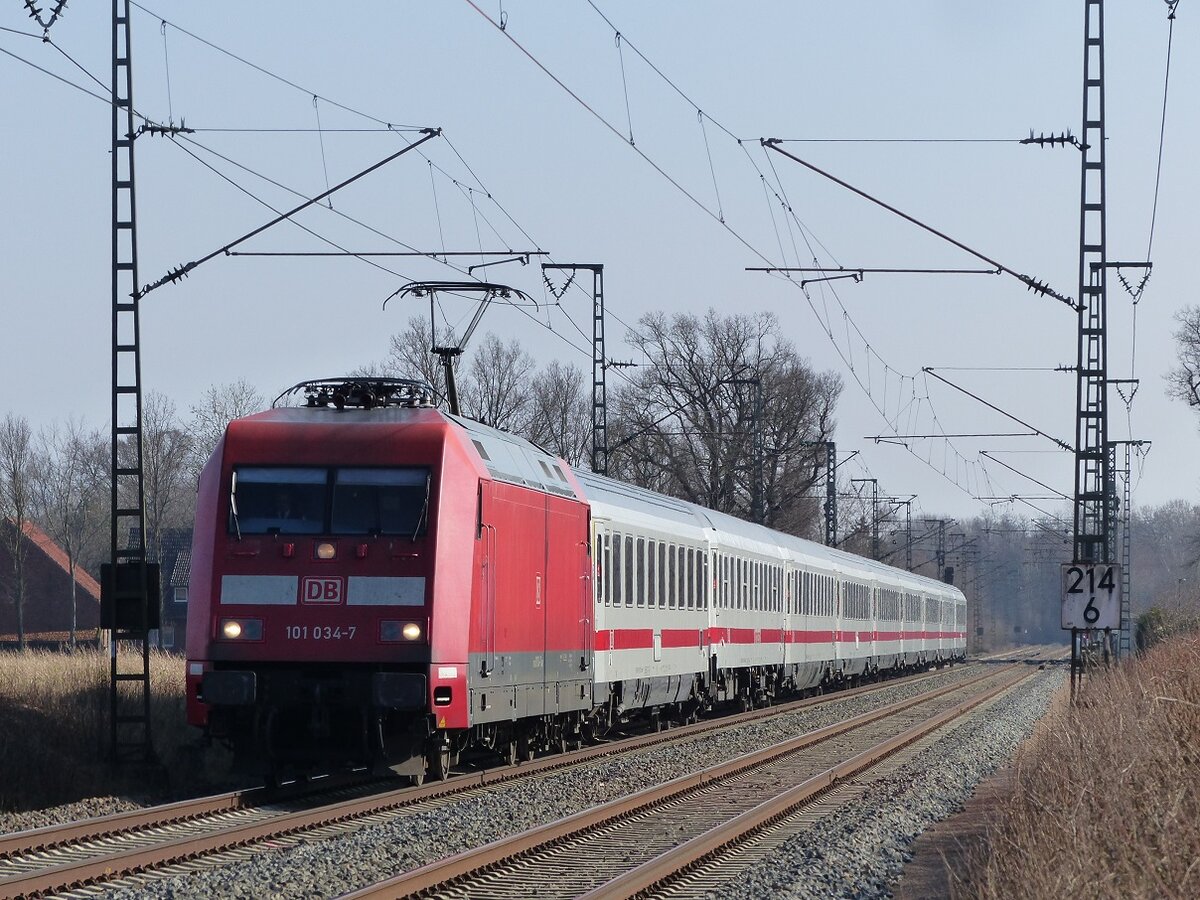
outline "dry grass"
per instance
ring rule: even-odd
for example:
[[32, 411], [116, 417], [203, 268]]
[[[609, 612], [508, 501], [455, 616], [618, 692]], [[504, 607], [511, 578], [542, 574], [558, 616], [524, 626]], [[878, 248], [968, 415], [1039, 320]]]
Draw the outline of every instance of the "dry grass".
[[[155, 801], [220, 788], [224, 761], [210, 748], [201, 756], [197, 747], [198, 732], [185, 724], [184, 659], [157, 651], [151, 654], [151, 729], [161, 766], [150, 772], [112, 767], [109, 762], [109, 659], [107, 653], [91, 649], [71, 653], [33, 650], [0, 653], [0, 790], [0, 811], [15, 811], [45, 807], [94, 796], [117, 795]], [[134, 670], [139, 661], [122, 662], [122, 671]]]
[[958, 896], [988, 898], [1041, 897], [1162, 898], [1200, 897], [1200, 640], [1193, 636], [1165, 643], [1126, 666], [1087, 679], [1080, 701], [1073, 708], [1064, 702], [1052, 709], [1017, 759], [1017, 787], [991, 833], [987, 854], [973, 860], [957, 889]]

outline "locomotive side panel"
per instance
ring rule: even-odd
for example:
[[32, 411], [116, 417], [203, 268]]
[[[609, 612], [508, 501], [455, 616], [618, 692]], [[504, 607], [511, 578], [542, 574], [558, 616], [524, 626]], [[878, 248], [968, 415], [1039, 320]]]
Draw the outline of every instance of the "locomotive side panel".
[[577, 501], [546, 495], [546, 570], [545, 699], [547, 712], [561, 712], [590, 708], [592, 704], [591, 673], [592, 640], [591, 587], [591, 564], [588, 549], [588, 522], [587, 507]]
[[487, 588], [474, 617], [477, 636], [469, 664], [472, 723], [512, 720], [545, 713], [546, 583], [545, 495], [519, 486], [496, 481], [483, 483], [481, 490], [481, 529], [489, 538], [488, 555], [484, 565]]

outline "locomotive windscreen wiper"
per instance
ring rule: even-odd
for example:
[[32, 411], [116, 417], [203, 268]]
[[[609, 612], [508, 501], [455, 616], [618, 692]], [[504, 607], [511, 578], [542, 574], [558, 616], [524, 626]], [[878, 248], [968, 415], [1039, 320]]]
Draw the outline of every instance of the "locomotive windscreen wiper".
[[230, 503], [231, 517], [237, 538], [240, 542], [242, 538], [238, 513], [236, 496], [237, 478], [237, 471], [235, 470], [232, 474], [230, 493]]
[[410, 540], [415, 543], [417, 537], [420, 532], [428, 510], [431, 487], [431, 474], [427, 472], [425, 482], [425, 494], [421, 510], [415, 524], [413, 533]]

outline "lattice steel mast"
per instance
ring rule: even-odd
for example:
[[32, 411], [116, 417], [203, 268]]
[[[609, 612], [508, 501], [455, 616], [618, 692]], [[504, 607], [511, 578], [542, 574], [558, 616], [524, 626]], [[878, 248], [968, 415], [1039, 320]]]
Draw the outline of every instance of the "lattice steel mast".
[[[147, 761], [153, 758], [150, 713], [149, 632], [158, 622], [157, 567], [148, 562], [144, 495], [141, 374], [134, 151], [135, 140], [129, 0], [114, 0], [112, 30], [112, 132], [111, 155], [112, 210], [112, 458], [110, 564], [102, 572], [105, 626], [110, 632], [110, 737], [113, 760], [138, 755]], [[140, 645], [140, 666], [123, 672], [118, 649], [122, 641]], [[121, 690], [122, 685], [132, 685], [140, 697]]]
[[1109, 563], [1113, 544], [1111, 503], [1112, 489], [1108, 452], [1107, 357], [1106, 315], [1107, 311], [1106, 198], [1104, 92], [1103, 0], [1085, 0], [1085, 25], [1081, 184], [1079, 290], [1073, 562], [1080, 563]]
[[575, 270], [589, 270], [593, 277], [592, 297], [593, 301], [593, 356], [592, 435], [591, 467], [596, 474], [607, 475], [608, 468], [607, 407], [606, 377], [607, 363], [605, 353], [603, 264], [585, 264], [579, 263], [557, 264], [542, 264], [543, 273], [549, 270], [571, 270], [573, 279]]

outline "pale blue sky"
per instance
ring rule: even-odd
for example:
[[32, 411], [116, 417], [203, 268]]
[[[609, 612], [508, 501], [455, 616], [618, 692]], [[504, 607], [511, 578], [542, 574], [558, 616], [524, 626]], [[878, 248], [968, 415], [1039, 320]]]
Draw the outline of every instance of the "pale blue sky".
[[[1050, 451], [1042, 439], [955, 440], [961, 463], [938, 441], [910, 442], [914, 452], [862, 440], [895, 426], [927, 433], [1020, 430], [936, 381], [929, 389], [937, 424], [910, 378], [924, 367], [1073, 365], [1076, 315], [1003, 277], [868, 276], [864, 283], [834, 282], [838, 296], [811, 285], [811, 306], [797, 286], [743, 269], [770, 261], [819, 258], [846, 266], [979, 266], [974, 260], [758, 145], [758, 138], [1021, 138], [1030, 131], [1079, 131], [1083, 3], [773, 3], [595, 2], [625, 36], [624, 46], [586, 1], [479, 3], [492, 19], [505, 10], [508, 34], [626, 136], [710, 211], [698, 207], [558, 86], [465, 0], [430, 3], [152, 3], [134, 13], [135, 102], [144, 114], [202, 129], [325, 127], [324, 156], [316, 133], [197, 132], [192, 150], [277, 208], [297, 199], [207, 154], [208, 149], [311, 196], [393, 151], [400, 140], [372, 123], [329, 100], [396, 125], [442, 126], [448, 139], [428, 143], [428, 158], [460, 183], [491, 191], [464, 191], [412, 153], [334, 197], [333, 207], [421, 250], [541, 246], [557, 260], [605, 263], [611, 357], [629, 357], [619, 338], [644, 310], [773, 310], [804, 355], [846, 378], [837, 437], [842, 453], [861, 449], [850, 475], [878, 477], [884, 493], [918, 494], [924, 513], [976, 514], [981, 505], [940, 474], [942, 468], [977, 494], [1046, 493], [993, 463], [984, 482], [977, 451]], [[109, 114], [105, 105], [0, 54], [3, 198], [4, 407], [41, 424], [73, 414], [104, 425], [109, 404]], [[244, 377], [270, 396], [304, 377], [339, 373], [385, 356], [389, 334], [426, 306], [380, 305], [403, 279], [355, 260], [219, 258], [143, 301], [144, 383], [187, 408], [212, 384]], [[1011, 143], [794, 143], [787, 148], [1012, 267], [1074, 295], [1077, 275], [1079, 157], [1074, 149], [1041, 150]], [[1138, 309], [1134, 437], [1154, 440], [1135, 495], [1142, 504], [1195, 496], [1200, 483], [1196, 419], [1162, 392], [1176, 308], [1195, 300], [1189, 271], [1200, 185], [1191, 157], [1198, 129], [1196, 14], [1185, 1], [1177, 23], [1152, 280]], [[1164, 2], [1108, 3], [1109, 257], [1134, 260], [1146, 254], [1167, 35]], [[137, 145], [141, 282], [243, 235], [273, 215], [162, 138], [145, 137]], [[947, 376], [1069, 443], [1073, 440], [1074, 377], [1052, 372], [945, 372]], [[587, 343], [566, 316], [587, 331], [587, 300], [572, 292], [561, 309], [533, 313], [554, 334], [515, 310], [489, 310], [481, 328], [523, 339], [541, 363], [557, 358], [588, 366]], [[109, 5], [76, 2], [50, 32], [59, 47], [104, 82], [109, 79]], [[1129, 377], [1133, 320], [1129, 299], [1114, 280], [1110, 288], [1110, 377]], [[389, 249], [389, 243], [325, 209], [311, 209], [301, 222], [356, 251]], [[2, 30], [0, 47], [81, 84], [88, 78], [48, 44]], [[1070, 494], [1073, 464], [1068, 454], [1020, 452], [999, 457]], [[297, 227], [284, 223], [244, 247], [261, 250], [328, 249]], [[537, 268], [508, 265], [493, 273], [545, 301]], [[430, 261], [380, 260], [403, 277], [458, 277]], [[287, 87], [193, 40], [176, 25], [302, 86]], [[18, 0], [3, 0], [0, 27], [36, 32]], [[789, 225], [765, 195], [761, 175], [786, 193], [797, 219]], [[637, 56], [631, 42], [715, 121], [705, 121]], [[1113, 395], [1113, 436], [1128, 437], [1124, 405]], [[832, 324], [832, 341], [813, 310]]]

